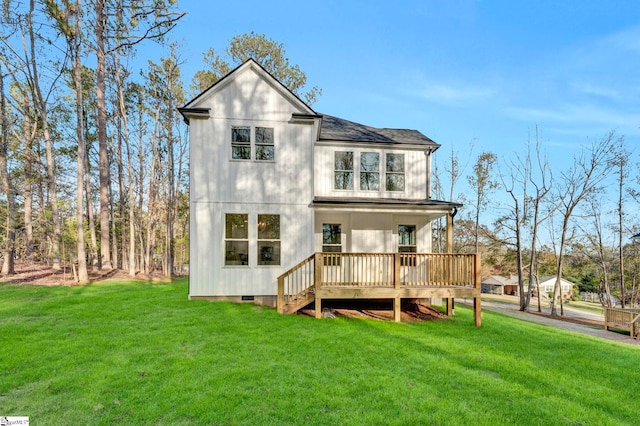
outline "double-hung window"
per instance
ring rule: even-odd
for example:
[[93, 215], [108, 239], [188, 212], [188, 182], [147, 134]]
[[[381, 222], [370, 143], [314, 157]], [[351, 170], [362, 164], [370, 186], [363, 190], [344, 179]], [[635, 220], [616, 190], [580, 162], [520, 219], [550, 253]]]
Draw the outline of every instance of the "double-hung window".
[[274, 161], [274, 128], [256, 127], [255, 130], [255, 146], [256, 152], [255, 159], [259, 161]]
[[249, 265], [249, 260], [248, 224], [248, 214], [225, 214], [225, 265]]
[[247, 160], [251, 159], [251, 127], [232, 127], [232, 138], [231, 142], [232, 148], [232, 159]]
[[274, 161], [275, 157], [274, 132], [274, 128], [260, 127], [253, 128], [248, 126], [233, 126], [231, 130], [231, 159], [237, 160]]
[[405, 191], [405, 171], [404, 154], [394, 154], [388, 153], [386, 156], [386, 191]]
[[280, 265], [280, 255], [281, 251], [280, 234], [280, 215], [274, 214], [258, 214], [258, 218], [257, 225], [258, 229], [257, 254], [257, 265]]
[[379, 190], [380, 177], [379, 168], [379, 153], [371, 152], [362, 152], [360, 156], [360, 190], [377, 191]]
[[353, 170], [354, 166], [353, 157], [354, 156], [352, 151], [335, 151], [334, 176], [334, 188], [340, 190], [354, 190], [354, 185]]

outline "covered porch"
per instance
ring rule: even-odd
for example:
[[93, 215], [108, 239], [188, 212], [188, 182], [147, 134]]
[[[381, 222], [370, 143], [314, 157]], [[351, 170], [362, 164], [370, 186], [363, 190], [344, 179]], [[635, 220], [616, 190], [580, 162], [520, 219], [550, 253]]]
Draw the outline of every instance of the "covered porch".
[[403, 299], [421, 299], [442, 298], [447, 300], [447, 314], [451, 313], [454, 298], [473, 298], [475, 326], [481, 326], [481, 299], [480, 256], [476, 254], [422, 253], [340, 253], [317, 252], [278, 277], [278, 287], [277, 308], [279, 313], [293, 313], [315, 302], [315, 314], [318, 319], [322, 316], [322, 301], [330, 299], [393, 299], [394, 321], [400, 321], [401, 303]]

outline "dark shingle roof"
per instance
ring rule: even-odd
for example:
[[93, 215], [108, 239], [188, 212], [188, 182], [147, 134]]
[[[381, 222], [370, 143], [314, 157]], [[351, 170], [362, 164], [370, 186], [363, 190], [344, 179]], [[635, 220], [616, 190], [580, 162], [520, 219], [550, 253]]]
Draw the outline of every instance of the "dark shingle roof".
[[353, 122], [332, 116], [323, 114], [319, 140], [332, 141], [366, 142], [388, 144], [408, 144], [432, 146], [434, 149], [441, 146], [417, 130], [403, 129], [377, 128]]

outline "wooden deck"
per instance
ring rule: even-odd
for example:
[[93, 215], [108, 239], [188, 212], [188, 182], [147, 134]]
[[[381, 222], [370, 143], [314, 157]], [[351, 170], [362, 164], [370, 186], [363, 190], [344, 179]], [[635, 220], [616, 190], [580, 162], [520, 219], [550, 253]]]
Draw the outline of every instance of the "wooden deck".
[[612, 328], [624, 330], [629, 330], [631, 338], [636, 339], [640, 336], [640, 309], [604, 308], [605, 330]]
[[322, 314], [322, 301], [326, 299], [390, 299], [394, 301], [394, 320], [400, 321], [401, 299], [417, 299], [442, 298], [447, 300], [447, 310], [450, 314], [453, 298], [474, 298], [475, 325], [481, 326], [481, 301], [480, 255], [474, 254], [378, 253], [315, 253], [278, 277], [278, 291], [277, 308], [280, 313], [294, 313], [313, 302], [316, 304], [315, 312], [318, 319]]

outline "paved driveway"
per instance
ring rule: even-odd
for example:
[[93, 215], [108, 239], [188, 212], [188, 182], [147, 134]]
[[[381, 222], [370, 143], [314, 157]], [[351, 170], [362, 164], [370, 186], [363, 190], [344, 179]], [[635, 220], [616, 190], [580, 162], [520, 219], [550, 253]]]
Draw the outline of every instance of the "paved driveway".
[[[597, 327], [574, 323], [560, 319], [556, 319], [533, 313], [519, 311], [517, 305], [505, 303], [482, 299], [482, 309], [486, 311], [491, 311], [522, 320], [536, 323], [547, 326], [589, 335], [595, 337], [631, 345], [640, 345], [640, 340], [631, 339], [628, 335], [618, 333], [604, 330], [603, 326]], [[604, 319], [602, 315], [587, 313], [565, 306], [564, 310], [565, 316], [570, 317], [586, 319], [600, 322], [604, 325]], [[456, 299], [456, 303], [460, 303], [470, 305], [472, 300]], [[546, 313], [549, 313], [549, 309], [546, 309]], [[535, 309], [537, 312], [537, 305], [535, 305]]]

